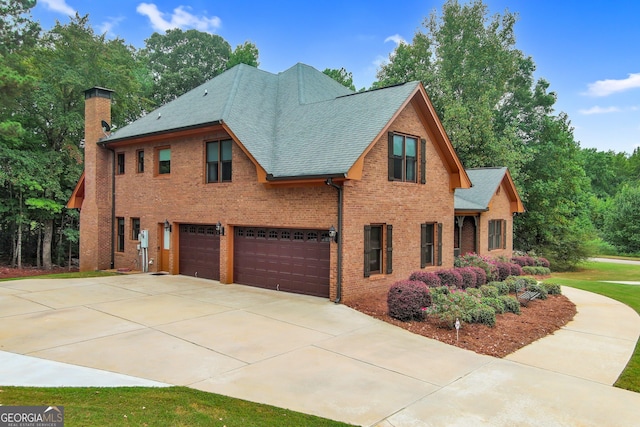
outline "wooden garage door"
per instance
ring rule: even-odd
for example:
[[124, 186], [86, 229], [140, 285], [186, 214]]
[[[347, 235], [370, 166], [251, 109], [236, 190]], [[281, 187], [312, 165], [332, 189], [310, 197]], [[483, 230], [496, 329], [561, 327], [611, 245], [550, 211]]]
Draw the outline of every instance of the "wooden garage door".
[[264, 228], [239, 228], [235, 228], [234, 252], [234, 282], [242, 284], [283, 291], [325, 297], [329, 298], [330, 242], [328, 232], [321, 230], [282, 229]]
[[196, 225], [185, 224], [180, 225], [179, 248], [179, 270], [180, 274], [188, 275], [203, 278], [219, 280], [220, 276], [220, 238], [216, 231], [215, 225]]

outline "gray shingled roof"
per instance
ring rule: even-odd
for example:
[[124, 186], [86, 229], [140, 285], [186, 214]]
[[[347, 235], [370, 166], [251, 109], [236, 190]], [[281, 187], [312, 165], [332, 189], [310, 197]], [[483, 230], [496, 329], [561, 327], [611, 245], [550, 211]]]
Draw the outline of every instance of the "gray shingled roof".
[[417, 87], [417, 82], [356, 94], [310, 66], [298, 64], [279, 74], [273, 74], [240, 64], [112, 134], [109, 142], [204, 125], [220, 121], [225, 123], [267, 172], [275, 177], [289, 177], [342, 174], [347, 172], [367, 147], [384, 128], [393, 116]]
[[507, 167], [497, 167], [493, 168], [465, 169], [472, 183], [472, 187], [467, 189], [456, 189], [455, 192], [454, 202], [455, 210], [463, 210], [486, 211], [493, 196], [504, 177], [507, 170]]

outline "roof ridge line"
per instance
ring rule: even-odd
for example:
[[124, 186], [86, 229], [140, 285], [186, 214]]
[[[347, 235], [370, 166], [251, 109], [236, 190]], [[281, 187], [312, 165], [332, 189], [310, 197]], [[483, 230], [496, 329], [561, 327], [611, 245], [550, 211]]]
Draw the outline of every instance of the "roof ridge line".
[[231, 91], [229, 92], [229, 96], [222, 111], [221, 115], [223, 120], [227, 122], [229, 113], [233, 104], [233, 102], [238, 91], [243, 68], [242, 64], [238, 64], [236, 75], [233, 80]]

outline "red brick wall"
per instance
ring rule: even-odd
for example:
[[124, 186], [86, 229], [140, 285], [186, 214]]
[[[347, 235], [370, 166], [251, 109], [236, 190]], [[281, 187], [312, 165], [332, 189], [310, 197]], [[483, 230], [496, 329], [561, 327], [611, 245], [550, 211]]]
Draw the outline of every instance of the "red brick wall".
[[[345, 187], [343, 282], [343, 300], [347, 302], [373, 291], [386, 288], [395, 281], [407, 278], [413, 271], [420, 270], [420, 224], [427, 222], [443, 222], [442, 267], [428, 267], [432, 269], [453, 266], [454, 197], [449, 188], [449, 175], [434, 145], [430, 140], [413, 106], [409, 104], [388, 129], [427, 139], [427, 163], [426, 184], [388, 181], [388, 139], [385, 133], [365, 157], [363, 178]], [[368, 224], [393, 224], [393, 273], [372, 275], [364, 278], [364, 226]], [[386, 256], [383, 250], [383, 263]]]
[[[480, 222], [479, 254], [486, 255], [493, 257], [502, 256], [511, 257], [513, 244], [513, 216], [511, 212], [510, 200], [505, 190], [504, 183], [501, 183], [499, 190], [493, 197], [490, 203], [488, 211], [481, 214], [479, 224]], [[488, 224], [490, 220], [506, 220], [506, 249], [500, 249], [488, 250]]]
[[[125, 154], [125, 173], [116, 177], [116, 217], [125, 217], [125, 251], [115, 255], [115, 267], [137, 268], [137, 240], [131, 234], [131, 218], [141, 218], [141, 229], [149, 229], [149, 257], [155, 261], [149, 271], [156, 271], [162, 240], [162, 224], [166, 219], [173, 225], [172, 246], [169, 269], [172, 273], [178, 273], [177, 225], [181, 223], [214, 224], [219, 221], [226, 227], [226, 235], [221, 238], [221, 283], [232, 282], [233, 231], [235, 226], [255, 226], [328, 229], [332, 225], [337, 226], [337, 190], [327, 185], [287, 188], [266, 186], [257, 182], [255, 166], [237, 145], [233, 146], [233, 182], [207, 184], [205, 170], [205, 141], [228, 137], [222, 128], [208, 134], [173, 140], [126, 146], [115, 150]], [[388, 151], [386, 134], [379, 139], [365, 157], [362, 181], [349, 181], [344, 189], [343, 272], [343, 301], [348, 301], [377, 289], [386, 288], [395, 281], [407, 278], [412, 272], [420, 269], [420, 223], [438, 222], [443, 224], [442, 267], [451, 267], [453, 263], [454, 198], [449, 183], [449, 174], [411, 103], [392, 123], [389, 129], [427, 139], [427, 184], [388, 181]], [[363, 277], [363, 227], [368, 224], [393, 224], [393, 273]], [[160, 176], [155, 175], [156, 153], [154, 147], [171, 146], [171, 174]], [[331, 243], [331, 299], [336, 298], [337, 244]], [[145, 151], [145, 173], [136, 173], [136, 150]], [[103, 202], [106, 207], [111, 184], [101, 185]], [[110, 159], [111, 152], [98, 147], [98, 155]], [[112, 163], [100, 160], [99, 168], [110, 168]], [[108, 236], [112, 229], [106, 230], [96, 232]], [[95, 212], [94, 208], [88, 208], [86, 216]], [[109, 176], [105, 169], [100, 175]]]

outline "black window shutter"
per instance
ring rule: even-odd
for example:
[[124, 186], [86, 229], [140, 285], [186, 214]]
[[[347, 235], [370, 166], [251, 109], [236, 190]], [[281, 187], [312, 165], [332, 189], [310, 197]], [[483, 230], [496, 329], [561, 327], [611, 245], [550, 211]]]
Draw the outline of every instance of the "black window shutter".
[[421, 150], [420, 155], [421, 159], [420, 164], [420, 174], [421, 184], [426, 184], [426, 141], [425, 139], [421, 139]]
[[386, 247], [387, 257], [386, 270], [386, 274], [390, 274], [393, 272], [392, 263], [392, 234], [393, 226], [391, 225], [387, 225]]
[[421, 243], [420, 247], [421, 253], [420, 252], [421, 258], [421, 268], [422, 268], [426, 267], [427, 263], [426, 256], [426, 249], [427, 243], [426, 239], [427, 233], [427, 224], [423, 223], [419, 225], [421, 225]]
[[393, 139], [394, 133], [392, 132], [388, 132], [388, 180], [391, 181], [395, 180], [394, 177], [394, 157], [393, 152], [394, 144]]
[[371, 225], [365, 225], [364, 228], [364, 277], [370, 277], [370, 260], [371, 244], [370, 240], [371, 230]]
[[443, 225], [442, 223], [438, 223], [438, 265], [441, 266], [442, 264], [442, 245]]

